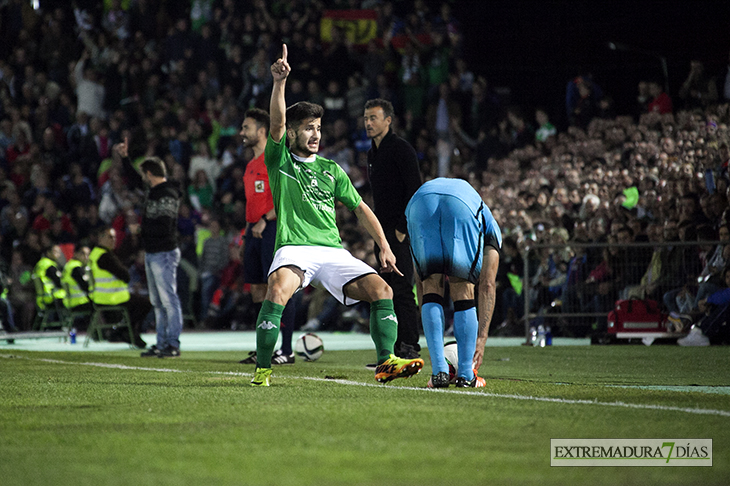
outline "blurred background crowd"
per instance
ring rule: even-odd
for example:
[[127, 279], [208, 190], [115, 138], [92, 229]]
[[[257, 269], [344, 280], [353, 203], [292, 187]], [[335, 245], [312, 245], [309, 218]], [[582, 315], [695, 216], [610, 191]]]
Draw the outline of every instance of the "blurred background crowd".
[[[616, 113], [610, 86], [603, 86], [587, 72], [566, 80], [565, 112], [524, 105], [475, 69], [465, 54], [465, 44], [479, 42], [464, 35], [465, 18], [456, 18], [453, 1], [311, 0], [167, 0], [124, 0], [44, 2], [0, 1], [0, 262], [6, 294], [17, 314], [16, 325], [27, 329], [32, 321], [34, 288], [27, 277], [46, 246], [60, 243], [68, 255], [74, 244], [93, 244], [94, 230], [109, 224], [118, 231], [117, 253], [133, 274], [132, 291], [145, 293], [144, 265], [135, 228], [141, 220], [142, 180], [112, 152], [112, 146], [128, 137], [132, 159], [159, 155], [187, 197], [178, 214], [183, 259], [179, 288], [189, 319], [210, 327], [246, 327], [248, 317], [238, 247], [245, 222], [244, 169], [253, 154], [242, 146], [238, 133], [246, 108], [268, 108], [271, 86], [270, 66], [286, 42], [293, 71], [286, 96], [289, 103], [306, 100], [325, 107], [320, 155], [339, 162], [368, 201], [366, 154], [370, 146], [362, 121], [364, 101], [377, 97], [391, 100], [395, 107], [394, 130], [415, 146], [424, 179], [445, 176], [465, 178], [483, 195], [506, 237], [500, 274], [501, 299], [494, 322], [508, 325], [519, 317], [521, 304], [507, 275], [522, 275], [521, 249], [533, 243], [718, 240], [721, 227], [729, 222], [727, 165], [730, 158], [730, 85], [724, 72], [708, 72], [699, 59], [686, 66], [686, 79], [680, 88], [668, 93], [663, 78], [638, 79], [633, 113]], [[537, 307], [554, 298], [569, 278], [588, 280], [597, 267], [609, 268], [616, 258], [566, 247], [537, 254], [530, 276], [551, 295], [531, 295]], [[344, 245], [358, 257], [374, 264], [372, 242], [344, 208], [338, 213]], [[309, 292], [303, 298], [318, 303], [300, 318], [342, 321], [332, 303]], [[201, 303], [198, 281], [202, 273], [216, 278], [211, 302]], [[639, 278], [622, 280], [621, 287], [638, 286], [652, 255], [650, 251], [635, 260]], [[678, 282], [648, 293], [660, 298]], [[584, 257], [580, 276], [574, 263]], [[696, 266], [705, 264], [698, 250]], [[603, 297], [618, 297], [618, 288]]]

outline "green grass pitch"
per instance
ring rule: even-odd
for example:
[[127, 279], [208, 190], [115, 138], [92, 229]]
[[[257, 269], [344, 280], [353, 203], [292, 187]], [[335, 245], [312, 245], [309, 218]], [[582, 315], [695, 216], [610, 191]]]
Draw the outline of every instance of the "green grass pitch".
[[[486, 485], [490, 484], [589, 485], [725, 485], [730, 483], [730, 394], [729, 348], [680, 348], [673, 346], [584, 346], [537, 349], [521, 347], [488, 348], [480, 374], [487, 379], [487, 389], [435, 391], [424, 389], [431, 370], [427, 356], [425, 370], [414, 378], [378, 385], [364, 365], [373, 359], [373, 351], [327, 351], [319, 361], [275, 368], [271, 388], [249, 388], [252, 367], [238, 364], [241, 352], [185, 352], [179, 360], [141, 359], [135, 351], [58, 353], [0, 350], [0, 485]], [[713, 467], [550, 467], [550, 438], [713, 438]]]

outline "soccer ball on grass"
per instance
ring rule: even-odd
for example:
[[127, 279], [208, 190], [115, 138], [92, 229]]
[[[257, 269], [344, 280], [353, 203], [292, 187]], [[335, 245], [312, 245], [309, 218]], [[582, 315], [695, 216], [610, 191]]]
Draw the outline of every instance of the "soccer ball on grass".
[[321, 357], [324, 351], [323, 342], [316, 334], [310, 333], [305, 333], [298, 338], [295, 344], [295, 354], [306, 361], [315, 361]]

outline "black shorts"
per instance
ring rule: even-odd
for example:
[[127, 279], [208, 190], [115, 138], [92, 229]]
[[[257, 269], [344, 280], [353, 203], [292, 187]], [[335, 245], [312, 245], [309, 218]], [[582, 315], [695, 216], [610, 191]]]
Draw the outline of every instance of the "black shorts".
[[255, 238], [252, 233], [252, 229], [253, 225], [250, 225], [248, 230], [245, 235], [244, 266], [244, 282], [250, 284], [263, 284], [267, 283], [269, 269], [273, 260], [276, 235], [276, 222], [269, 222], [266, 227], [261, 238]]

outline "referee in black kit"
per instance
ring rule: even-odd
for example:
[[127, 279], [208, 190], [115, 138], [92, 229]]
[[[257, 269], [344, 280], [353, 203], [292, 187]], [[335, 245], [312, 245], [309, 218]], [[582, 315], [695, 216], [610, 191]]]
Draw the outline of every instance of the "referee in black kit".
[[[373, 197], [374, 211], [383, 228], [388, 242], [396, 258], [397, 264], [403, 276], [393, 272], [380, 275], [392, 287], [395, 312], [398, 319], [398, 334], [394, 353], [401, 358], [412, 359], [419, 357], [420, 348], [419, 343], [420, 315], [413, 292], [414, 280], [413, 264], [409, 246], [405, 209], [410, 199], [422, 184], [422, 180], [415, 150], [408, 142], [393, 133], [390, 126], [394, 116], [392, 103], [383, 99], [371, 99], [365, 103], [364, 118], [368, 137], [372, 139], [372, 144], [368, 154], [368, 173]], [[376, 244], [376, 258], [380, 251]]]

